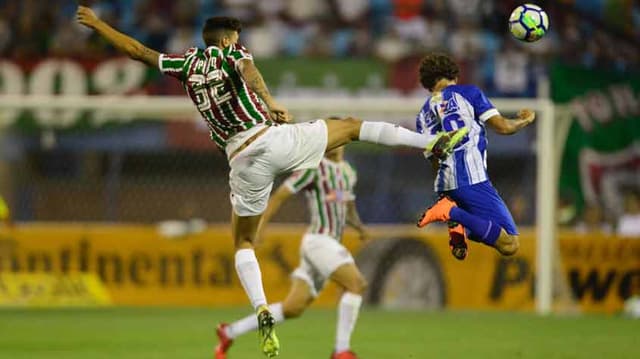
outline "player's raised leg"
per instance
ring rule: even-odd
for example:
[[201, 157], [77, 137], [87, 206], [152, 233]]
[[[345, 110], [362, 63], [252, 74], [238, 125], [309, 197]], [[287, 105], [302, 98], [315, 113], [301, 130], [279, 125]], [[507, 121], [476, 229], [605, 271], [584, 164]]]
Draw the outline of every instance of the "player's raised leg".
[[421, 149], [427, 152], [432, 153], [437, 157], [442, 158], [447, 157], [453, 149], [464, 137], [468, 133], [468, 129], [464, 128], [448, 132], [443, 132], [433, 135], [414, 132], [400, 126], [384, 122], [378, 122], [364, 121], [353, 118], [346, 118], [341, 120], [329, 119], [325, 120], [327, 125], [328, 138], [327, 145], [327, 150], [331, 150], [338, 147], [353, 141], [361, 141], [391, 146], [407, 146]]
[[235, 267], [245, 292], [249, 298], [253, 307], [257, 313], [257, 325], [259, 330], [260, 342], [263, 353], [269, 357], [278, 356], [279, 348], [279, 342], [274, 329], [277, 320], [267, 306], [267, 302], [262, 283], [262, 277], [260, 269], [253, 247], [254, 242], [261, 215], [247, 216], [239, 216], [234, 212], [232, 215], [232, 234], [236, 248], [235, 259]]
[[443, 222], [452, 221], [462, 224], [466, 228], [469, 239], [486, 244], [495, 248], [503, 255], [512, 255], [516, 253], [519, 247], [519, 241], [515, 224], [506, 206], [490, 183], [488, 181], [447, 192], [452, 198], [444, 196], [433, 206], [425, 211], [422, 217], [418, 222], [418, 227], [423, 227], [431, 223], [439, 221]]
[[344, 291], [339, 303], [338, 310], [335, 350], [332, 355], [332, 359], [357, 359], [356, 354], [351, 350], [350, 343], [351, 336], [355, 327], [362, 301], [362, 297], [367, 287], [367, 283], [363, 276], [354, 263], [348, 263], [340, 266], [331, 274], [330, 279], [340, 286]]
[[[292, 284], [286, 299], [282, 302], [269, 305], [269, 309], [273, 316], [274, 320], [278, 323], [301, 316], [303, 313], [314, 300], [313, 294], [308, 284], [304, 281], [297, 278], [293, 278]], [[255, 330], [259, 326], [254, 315], [250, 315], [230, 324], [219, 324], [217, 331], [217, 335], [219, 339], [219, 343], [215, 350], [215, 359], [226, 359], [226, 353], [232, 344], [234, 339], [242, 335]]]

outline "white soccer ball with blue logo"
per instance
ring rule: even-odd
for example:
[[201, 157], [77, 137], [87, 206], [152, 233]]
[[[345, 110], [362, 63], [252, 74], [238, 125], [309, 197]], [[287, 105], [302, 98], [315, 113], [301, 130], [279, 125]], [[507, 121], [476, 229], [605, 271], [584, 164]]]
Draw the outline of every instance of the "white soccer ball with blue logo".
[[525, 4], [517, 7], [511, 14], [509, 20], [509, 28], [512, 35], [517, 39], [521, 41], [532, 42], [536, 41], [543, 37], [547, 32], [549, 28], [549, 18], [545, 11], [539, 6], [532, 4]]

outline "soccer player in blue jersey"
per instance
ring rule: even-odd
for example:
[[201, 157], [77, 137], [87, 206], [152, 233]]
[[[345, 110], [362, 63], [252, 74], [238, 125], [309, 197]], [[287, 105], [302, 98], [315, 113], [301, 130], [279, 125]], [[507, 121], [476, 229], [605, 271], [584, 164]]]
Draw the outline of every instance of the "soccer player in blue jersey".
[[465, 238], [491, 246], [504, 255], [513, 255], [519, 248], [518, 232], [513, 219], [507, 207], [489, 180], [486, 167], [486, 152], [487, 146], [486, 129], [487, 125], [501, 135], [514, 134], [534, 121], [536, 113], [526, 109], [519, 111], [515, 119], [504, 118], [477, 86], [457, 84], [460, 68], [451, 58], [443, 54], [431, 54], [422, 59], [420, 70], [420, 83], [432, 93], [425, 103], [417, 118], [417, 131], [423, 133], [433, 133], [468, 128], [468, 133], [462, 141], [454, 147], [454, 154], [443, 160], [432, 159], [437, 164], [437, 175], [435, 181], [435, 190], [441, 197], [436, 204], [426, 210], [417, 226], [423, 227], [435, 221], [448, 222], [450, 230], [450, 245], [453, 255], [461, 260], [466, 257], [468, 248]]

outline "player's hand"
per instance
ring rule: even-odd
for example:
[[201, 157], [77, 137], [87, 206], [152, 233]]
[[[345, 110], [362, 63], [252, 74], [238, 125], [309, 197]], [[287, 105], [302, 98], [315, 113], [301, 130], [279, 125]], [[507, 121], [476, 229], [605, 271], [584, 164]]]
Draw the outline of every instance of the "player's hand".
[[79, 23], [93, 29], [100, 20], [96, 15], [92, 9], [88, 7], [80, 5], [77, 10], [76, 14], [76, 18]]
[[532, 123], [535, 119], [535, 113], [533, 110], [527, 109], [523, 109], [518, 112], [517, 116], [528, 124]]
[[276, 102], [272, 102], [268, 107], [271, 114], [272, 120], [276, 122], [277, 123], [288, 123], [291, 121], [291, 117], [285, 107], [281, 105]]

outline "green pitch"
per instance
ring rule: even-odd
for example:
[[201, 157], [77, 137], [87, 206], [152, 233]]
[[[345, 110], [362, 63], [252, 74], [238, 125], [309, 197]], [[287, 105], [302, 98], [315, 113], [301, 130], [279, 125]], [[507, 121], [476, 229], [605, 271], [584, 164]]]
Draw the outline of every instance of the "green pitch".
[[[460, 312], [388, 312], [369, 310], [362, 312], [353, 339], [353, 348], [363, 359], [444, 358], [547, 358], [640, 358], [640, 322], [616, 316], [553, 317], [541, 318], [529, 314]], [[248, 313], [238, 309], [157, 309], [117, 308], [113, 309], [27, 310], [0, 310], [0, 358], [5, 359], [87, 359], [91, 358], [146, 359], [167, 359], [210, 358], [216, 341], [214, 330], [217, 321], [228, 321]], [[335, 312], [331, 310], [312, 310], [300, 319], [280, 325], [278, 331], [282, 346], [280, 359], [300, 359], [329, 358], [333, 343]], [[256, 334], [252, 333], [235, 342], [228, 358], [239, 359], [262, 358], [258, 348]]]

